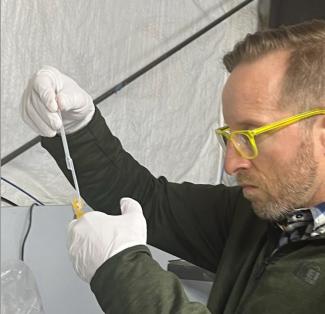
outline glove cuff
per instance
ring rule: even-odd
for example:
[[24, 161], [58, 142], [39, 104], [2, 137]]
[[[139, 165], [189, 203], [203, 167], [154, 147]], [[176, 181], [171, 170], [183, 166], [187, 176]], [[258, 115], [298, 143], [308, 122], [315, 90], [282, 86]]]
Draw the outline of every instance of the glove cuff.
[[89, 111], [85, 118], [80, 121], [65, 121], [64, 126], [66, 134], [72, 134], [78, 131], [87, 126], [90, 121], [91, 121], [93, 117], [95, 112], [95, 109], [94, 104]]

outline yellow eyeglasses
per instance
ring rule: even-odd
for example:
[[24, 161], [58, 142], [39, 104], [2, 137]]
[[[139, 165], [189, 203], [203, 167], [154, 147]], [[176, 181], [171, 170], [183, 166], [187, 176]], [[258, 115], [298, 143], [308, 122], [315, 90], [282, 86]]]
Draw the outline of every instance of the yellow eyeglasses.
[[304, 119], [317, 115], [325, 115], [325, 109], [316, 108], [293, 116], [288, 118], [282, 119], [278, 121], [265, 125], [255, 129], [249, 130], [242, 130], [232, 131], [227, 126], [216, 129], [215, 132], [222, 147], [226, 149], [227, 142], [229, 139], [234, 146], [236, 150], [243, 158], [248, 159], [255, 159], [258, 155], [258, 151], [257, 146], [255, 140], [255, 136], [271, 131], [273, 131], [290, 125]]

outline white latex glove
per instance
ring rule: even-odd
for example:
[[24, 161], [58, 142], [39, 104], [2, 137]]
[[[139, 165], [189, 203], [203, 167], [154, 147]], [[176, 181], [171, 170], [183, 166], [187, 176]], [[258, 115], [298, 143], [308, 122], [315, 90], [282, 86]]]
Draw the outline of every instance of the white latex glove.
[[[95, 108], [91, 97], [82, 89], [78, 85], [75, 81], [60, 72], [56, 68], [49, 66], [44, 66], [30, 79], [26, 88], [23, 94], [21, 106], [21, 112], [23, 120], [37, 133], [43, 136], [50, 137], [55, 136], [62, 125], [62, 121], [67, 134], [75, 132], [88, 124], [94, 114]], [[62, 120], [58, 112], [58, 107], [60, 108], [62, 116]]]
[[143, 215], [141, 205], [136, 201], [130, 198], [122, 198], [120, 202], [121, 210], [122, 215], [116, 216], [111, 216], [104, 213], [95, 211], [84, 214], [80, 219], [71, 221], [68, 228], [68, 248], [69, 254], [76, 272], [80, 278], [89, 283], [97, 270], [107, 259], [127, 248], [137, 245], [146, 245], [147, 232], [146, 221]]

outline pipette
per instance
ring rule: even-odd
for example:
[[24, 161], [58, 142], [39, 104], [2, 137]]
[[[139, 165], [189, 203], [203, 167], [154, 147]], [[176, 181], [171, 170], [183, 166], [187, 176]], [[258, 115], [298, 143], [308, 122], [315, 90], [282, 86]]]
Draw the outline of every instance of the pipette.
[[[78, 220], [84, 213], [85, 213], [82, 208], [83, 208], [83, 203], [80, 194], [78, 183], [74, 166], [72, 158], [71, 158], [68, 146], [67, 141], [66, 135], [64, 127], [62, 122], [62, 125], [60, 129], [60, 132], [64, 150], [67, 168], [72, 172], [72, 175], [75, 189], [77, 193], [77, 197], [75, 197], [72, 201], [72, 207], [75, 215]], [[58, 113], [62, 121], [62, 118], [60, 110], [58, 110]]]

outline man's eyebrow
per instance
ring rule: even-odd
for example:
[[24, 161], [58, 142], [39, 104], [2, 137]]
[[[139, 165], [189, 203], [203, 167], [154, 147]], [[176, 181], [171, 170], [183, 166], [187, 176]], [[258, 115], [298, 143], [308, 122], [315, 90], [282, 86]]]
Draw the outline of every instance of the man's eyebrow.
[[236, 122], [237, 130], [238, 128], [242, 129], [246, 129], [257, 128], [269, 123], [268, 121], [255, 120], [251, 118], [249, 118], [244, 120], [238, 121]]

